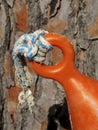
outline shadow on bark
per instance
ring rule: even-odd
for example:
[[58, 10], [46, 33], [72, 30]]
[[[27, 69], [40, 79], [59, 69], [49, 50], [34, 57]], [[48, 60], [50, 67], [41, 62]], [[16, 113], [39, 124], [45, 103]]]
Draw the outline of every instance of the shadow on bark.
[[71, 130], [71, 124], [70, 123], [68, 109], [66, 99], [64, 99], [64, 103], [62, 104], [54, 104], [51, 108], [50, 106], [48, 117], [48, 123], [47, 130], [58, 130], [58, 128], [63, 128], [69, 130]]

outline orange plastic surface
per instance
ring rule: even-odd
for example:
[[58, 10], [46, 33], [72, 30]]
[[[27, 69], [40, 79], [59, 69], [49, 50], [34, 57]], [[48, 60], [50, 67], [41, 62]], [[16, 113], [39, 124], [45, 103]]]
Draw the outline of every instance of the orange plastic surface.
[[74, 51], [73, 47], [68, 40], [60, 35], [56, 34], [46, 34], [46, 38], [52, 45], [57, 47], [61, 49], [63, 53], [64, 57], [62, 61], [58, 64], [53, 66], [48, 66], [40, 64], [33, 62], [28, 61], [28, 65], [30, 68], [35, 70], [39, 75], [47, 78], [51, 78], [61, 83], [66, 93], [69, 110], [71, 125], [72, 123], [72, 130], [98, 130], [98, 81], [91, 78], [85, 76], [78, 71], [75, 66], [74, 59], [75, 58]]

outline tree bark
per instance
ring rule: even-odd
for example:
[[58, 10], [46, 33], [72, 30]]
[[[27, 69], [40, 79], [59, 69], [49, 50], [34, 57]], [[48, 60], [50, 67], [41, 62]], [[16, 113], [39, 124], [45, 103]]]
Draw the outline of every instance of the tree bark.
[[[25, 105], [20, 108], [17, 108], [17, 95], [15, 95], [16, 91], [18, 94], [17, 86], [17, 82], [15, 76], [15, 71], [13, 62], [12, 57], [12, 50], [16, 39], [20, 36], [25, 33], [33, 32], [38, 29], [42, 28], [50, 32], [57, 33], [69, 38], [73, 45], [75, 50], [75, 63], [77, 68], [82, 73], [88, 76], [93, 78], [98, 79], [98, 51], [97, 53], [98, 45], [98, 11], [97, 7], [98, 3], [98, 0], [0, 0], [0, 130], [51, 130], [49, 129], [58, 130], [63, 130], [67, 129], [70, 130], [70, 126], [68, 117], [67, 106], [64, 99], [66, 95], [61, 85], [57, 83], [57, 82], [53, 80], [40, 77], [34, 73], [32, 74], [34, 79], [33, 80], [32, 91], [34, 95], [35, 99], [35, 105], [33, 108], [33, 114], [30, 113], [27, 106]], [[59, 62], [62, 57], [61, 51], [56, 47], [47, 57], [47, 61], [51, 64], [55, 64], [55, 63]], [[54, 114], [56, 108], [58, 110], [60, 107], [59, 113], [62, 117], [67, 114], [66, 119], [60, 122], [57, 113]], [[54, 129], [52, 125], [59, 127]], [[62, 125], [65, 120], [66, 125]], [[11, 89], [10, 93], [7, 92]], [[13, 115], [13, 110], [14, 112], [14, 118]]]

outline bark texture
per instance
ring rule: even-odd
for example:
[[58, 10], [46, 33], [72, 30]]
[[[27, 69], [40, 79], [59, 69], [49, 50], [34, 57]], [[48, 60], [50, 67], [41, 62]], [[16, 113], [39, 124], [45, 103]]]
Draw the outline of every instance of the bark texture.
[[[14, 44], [15, 40], [20, 36], [25, 33], [33, 32], [38, 29], [42, 28], [51, 32], [62, 34], [70, 39], [74, 47], [76, 54], [76, 58], [75, 63], [80, 72], [84, 74], [96, 79], [98, 79], [98, 51], [97, 53], [98, 47], [98, 0], [0, 0], [0, 130], [66, 130], [70, 130], [70, 126], [68, 118], [67, 105], [64, 98], [66, 97], [62, 86], [55, 81], [49, 79], [45, 79], [33, 73], [32, 74], [34, 78], [32, 87], [32, 91], [35, 97], [35, 105], [33, 109], [33, 114], [30, 113], [26, 104], [20, 108], [17, 108], [17, 94], [15, 95], [16, 91], [17, 92], [21, 90], [17, 90], [17, 82], [15, 79], [14, 71], [15, 71], [11, 54]], [[57, 63], [63, 57], [59, 49], [55, 48], [51, 54], [47, 57], [49, 64]], [[12, 89], [9, 94], [8, 89]], [[15, 113], [13, 118], [13, 112]]]

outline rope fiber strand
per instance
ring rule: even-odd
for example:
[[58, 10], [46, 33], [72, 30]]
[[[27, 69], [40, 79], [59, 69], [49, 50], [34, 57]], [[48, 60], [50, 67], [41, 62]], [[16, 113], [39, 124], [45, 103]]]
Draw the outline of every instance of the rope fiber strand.
[[32, 111], [32, 107], [34, 104], [34, 98], [30, 89], [30, 87], [31, 87], [33, 83], [33, 79], [32, 76], [28, 70], [26, 65], [25, 58], [29, 59], [30, 60], [41, 63], [45, 60], [47, 52], [51, 50], [53, 47], [45, 38], [44, 36], [46, 32], [47, 34], [48, 32], [44, 30], [38, 30], [33, 33], [25, 34], [24, 34], [17, 40], [16, 41], [13, 49], [12, 56], [14, 61], [15, 69], [15, 74], [19, 84], [23, 89], [22, 93], [21, 91], [18, 97], [19, 103], [19, 105], [25, 103], [23, 102], [27, 101], [29, 108], [30, 111]]

